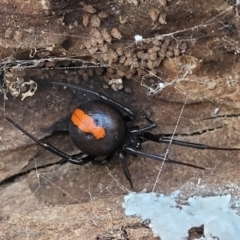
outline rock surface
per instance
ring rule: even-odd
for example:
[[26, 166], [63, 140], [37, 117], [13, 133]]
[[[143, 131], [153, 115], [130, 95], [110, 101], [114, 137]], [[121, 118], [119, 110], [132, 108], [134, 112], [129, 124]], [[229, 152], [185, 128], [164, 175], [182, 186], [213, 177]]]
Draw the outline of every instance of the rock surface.
[[[239, 49], [239, 24], [238, 8], [234, 8], [226, 1], [175, 1], [132, 1], [128, 0], [100, 1], [41, 1], [3, 0], [1, 4], [0, 64], [7, 93], [5, 111], [7, 115], [39, 139], [50, 143], [72, 155], [78, 152], [67, 134], [67, 121], [71, 113], [78, 104], [93, 97], [71, 89], [64, 89], [59, 86], [53, 86], [52, 81], [77, 84], [97, 90], [130, 107], [139, 115], [133, 125], [146, 125], [145, 116], [159, 124], [156, 133], [172, 134], [179, 119], [176, 134], [177, 139], [223, 147], [240, 147], [239, 120], [240, 103], [239, 88], [240, 72]], [[61, 159], [42, 149], [4, 119], [1, 112], [0, 119], [0, 205], [1, 216], [0, 239], [153, 239], [150, 229], [140, 223], [139, 219], [127, 218], [121, 208], [122, 196], [130, 190], [129, 184], [125, 178], [116, 156], [109, 165], [100, 167], [89, 164], [82, 166], [60, 163]], [[207, 196], [230, 193], [236, 198], [239, 194], [240, 151], [210, 151], [171, 146], [168, 157], [205, 167], [205, 171], [169, 164], [165, 164], [155, 185], [156, 180], [161, 164], [152, 160], [140, 157], [128, 157], [128, 163], [135, 191], [145, 189], [168, 194], [179, 189], [185, 198], [195, 195]], [[162, 155], [166, 152], [167, 146], [150, 143], [145, 143], [142, 149]], [[21, 94], [29, 89], [29, 85], [21, 83], [22, 79], [24, 83], [31, 80], [37, 83], [37, 90], [34, 95], [21, 100]], [[134, 36], [141, 35], [144, 41], [136, 42]]]

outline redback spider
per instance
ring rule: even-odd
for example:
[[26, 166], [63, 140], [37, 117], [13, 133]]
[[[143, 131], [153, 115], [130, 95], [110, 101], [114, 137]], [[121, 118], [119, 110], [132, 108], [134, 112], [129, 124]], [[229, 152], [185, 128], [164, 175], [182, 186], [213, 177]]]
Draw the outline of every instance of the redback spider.
[[[169, 136], [161, 134], [153, 134], [148, 132], [158, 125], [147, 118], [146, 118], [149, 124], [141, 127], [137, 126], [128, 128], [127, 123], [134, 120], [136, 116], [131, 109], [100, 93], [78, 86], [62, 83], [53, 82], [53, 84], [60, 85], [73, 88], [96, 96], [99, 100], [92, 100], [80, 105], [73, 113], [69, 125], [69, 133], [74, 143], [82, 152], [76, 155], [71, 156], [51, 145], [40, 141], [7, 116], [3, 117], [33, 140], [47, 150], [71, 163], [81, 165], [91, 162], [94, 164], [102, 165], [110, 162], [116, 152], [122, 165], [125, 176], [132, 188], [133, 187], [129, 170], [126, 161], [126, 154], [137, 155], [153, 159], [158, 161], [165, 161], [165, 163], [174, 163], [204, 170], [204, 168], [187, 163], [179, 161], [172, 160], [168, 158], [164, 159], [164, 157], [141, 150], [141, 144], [146, 141], [151, 141], [159, 143], [170, 143], [187, 147], [199, 149], [224, 150], [240, 150], [240, 148], [222, 148], [214, 147], [202, 144], [181, 141], [173, 139]], [[95, 159], [100, 156], [105, 156], [103, 160], [97, 160]]]

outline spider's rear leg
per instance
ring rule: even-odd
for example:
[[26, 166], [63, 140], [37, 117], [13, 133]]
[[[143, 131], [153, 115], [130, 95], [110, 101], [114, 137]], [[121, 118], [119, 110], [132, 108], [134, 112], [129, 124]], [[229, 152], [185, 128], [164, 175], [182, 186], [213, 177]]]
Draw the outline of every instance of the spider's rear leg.
[[65, 159], [71, 163], [79, 165], [83, 165], [87, 163], [93, 159], [85, 158], [81, 158], [82, 154], [81, 156], [82, 153], [75, 155], [69, 155], [50, 144], [43, 142], [42, 142], [35, 137], [23, 128], [10, 118], [6, 116], [3, 117], [7, 120], [17, 128], [34, 141], [38, 144], [43, 148], [60, 157], [64, 159]]

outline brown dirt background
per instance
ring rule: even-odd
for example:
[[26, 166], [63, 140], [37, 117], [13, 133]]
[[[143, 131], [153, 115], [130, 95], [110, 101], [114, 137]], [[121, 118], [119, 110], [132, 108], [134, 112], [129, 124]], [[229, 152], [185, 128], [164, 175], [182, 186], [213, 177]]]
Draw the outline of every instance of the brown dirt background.
[[[109, 1], [41, 1], [5, 0], [0, 2], [1, 10], [0, 45], [1, 67], [13, 74], [7, 79], [14, 82], [17, 78], [32, 79], [38, 83], [38, 89], [35, 95], [22, 101], [20, 97], [14, 98], [7, 94], [5, 113], [38, 138], [48, 142], [71, 154], [78, 152], [65, 131], [65, 120], [76, 106], [83, 101], [87, 101], [89, 97], [81, 93], [50, 84], [51, 81], [68, 82], [93, 88], [132, 108], [139, 115], [134, 124], [139, 125], [146, 123], [145, 116], [149, 117], [157, 123], [159, 127], [154, 132], [170, 134], [174, 131], [183, 103], [187, 101], [176, 132], [179, 139], [207, 144], [215, 146], [240, 147], [239, 120], [240, 103], [239, 88], [240, 72], [239, 49], [239, 33], [240, 23], [236, 8], [232, 8], [228, 2], [222, 0], [206, 1], [166, 1], [167, 5], [160, 8], [161, 1], [154, 0], [144, 1], [117, 0]], [[100, 167], [91, 165], [77, 166], [68, 163], [60, 164], [61, 159], [43, 150], [0, 116], [0, 239], [160, 239], [153, 237], [150, 229], [142, 224], [139, 219], [126, 217], [121, 206], [124, 194], [131, 190], [116, 156], [109, 165]], [[110, 32], [115, 26], [121, 33], [123, 38], [113, 40], [108, 47], [107, 56], [110, 60], [113, 50], [120, 46], [126, 48], [135, 46], [134, 36], [139, 33], [145, 38], [156, 38], [156, 34], [166, 34], [185, 29], [191, 30], [174, 35], [175, 38], [188, 43], [188, 48], [183, 58], [167, 58], [156, 69], [162, 79], [170, 85], [157, 95], [147, 96], [147, 88], [141, 86], [141, 75], [137, 74], [123, 81], [124, 89], [116, 92], [105, 86], [110, 75], [98, 75], [87, 70], [71, 69], [59, 69], [43, 70], [52, 63], [40, 64], [34, 70], [24, 64], [29, 60], [39, 62], [42, 58], [54, 57], [59, 60], [51, 64], [56, 67], [79, 65], [71, 62], [73, 58], [91, 62], [98, 54], [91, 54], [91, 47], [87, 50], [80, 47], [86, 39], [91, 40], [92, 26], [82, 26], [82, 20], [84, 15], [83, 4], [92, 6], [99, 12], [104, 11], [109, 15], [102, 19], [98, 30], [106, 29]], [[205, 171], [169, 164], [165, 164], [154, 191], [167, 194], [179, 189], [185, 199], [193, 195], [208, 196], [231, 193], [234, 200], [238, 200], [239, 188], [240, 151], [203, 151], [175, 146], [171, 146], [169, 156], [172, 159], [180, 160], [206, 167]], [[147, 190], [151, 192], [161, 165], [154, 161], [145, 158], [128, 156], [128, 163], [135, 191]], [[150, 9], [159, 9], [166, 14], [166, 24], [152, 21], [149, 15]], [[147, 143], [142, 147], [148, 151], [164, 155], [167, 146]], [[191, 61], [197, 63], [192, 73], [182, 79], [185, 69], [183, 65], [191, 65]], [[38, 50], [31, 59], [29, 55], [34, 49]], [[115, 69], [119, 67], [116, 61], [111, 64]]]

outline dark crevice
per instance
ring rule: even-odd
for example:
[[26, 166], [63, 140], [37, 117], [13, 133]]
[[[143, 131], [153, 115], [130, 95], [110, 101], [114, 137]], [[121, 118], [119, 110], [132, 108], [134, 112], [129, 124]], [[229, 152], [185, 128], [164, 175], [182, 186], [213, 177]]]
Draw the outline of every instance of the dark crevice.
[[[36, 154], [34, 158], [33, 156], [32, 159], [29, 160], [27, 165], [22, 169], [23, 171], [23, 172], [18, 173], [7, 178], [0, 182], [0, 186], [7, 184], [12, 182], [18, 178], [25, 175], [29, 173], [33, 170], [36, 170], [36, 167], [31, 167], [28, 169], [26, 169], [34, 159], [35, 158], [36, 158]], [[62, 135], [68, 135], [68, 132], [62, 131], [55, 131], [49, 136], [47, 136], [39, 141], [44, 142], [51, 142], [48, 140], [55, 136]], [[51, 166], [61, 164], [61, 165], [67, 162], [67, 160], [63, 159], [59, 160], [59, 161], [47, 164], [42, 164], [44, 165], [37, 166], [37, 169], [42, 169], [47, 168]], [[12, 151], [16, 151], [16, 152], [21, 150], [21, 151], [27, 148], [31, 148], [33, 146], [38, 146], [38, 144], [37, 144], [33, 142], [33, 143], [23, 147], [19, 147], [11, 150]], [[26, 170], [23, 169], [25, 168]]]
[[[188, 137], [192, 136], [201, 135], [207, 132], [209, 132], [217, 130], [222, 128], [226, 125], [221, 125], [223, 126], [218, 126], [220, 127], [206, 129], [199, 131], [188, 133], [177, 133], [173, 136], [176, 137]], [[0, 186], [2, 186], [4, 185], [12, 182], [18, 178], [27, 174], [36, 169], [35, 167], [30, 168], [25, 171], [20, 173], [18, 173], [5, 179], [1, 182], [0, 181]], [[48, 139], [55, 136], [60, 134], [63, 135], [68, 135], [68, 132], [62, 131], [59, 130], [61, 129], [57, 129], [57, 131], [53, 131], [51, 135], [41, 139], [41, 142], [48, 142]], [[53, 163], [47, 164], [40, 166], [38, 166], [37, 169], [42, 169], [58, 164], [63, 164], [67, 162], [67, 160], [61, 159], [62, 160]], [[240, 114], [234, 114], [230, 115], [225, 115], [219, 116], [216, 118], [229, 117], [239, 117], [240, 115]], [[161, 134], [167, 137], [171, 137], [173, 135], [171, 134]], [[37, 144], [34, 143], [32, 144], [28, 145], [25, 147], [30, 147]], [[21, 148], [15, 149], [13, 150], [15, 151], [19, 151], [17, 150], [22, 149], [22, 146]], [[204, 119], [202, 120], [213, 119], [214, 119], [214, 117], [210, 118]], [[31, 161], [30, 159], [29, 164]]]
[[[18, 178], [22, 176], [26, 175], [32, 171], [37, 169], [36, 168], [35, 166], [34, 168], [32, 168], [26, 171], [19, 173], [16, 174], [5, 179], [1, 182], [0, 183], [0, 187], [2, 186], [13, 182]], [[38, 171], [40, 169], [44, 169], [51, 166], [59, 164], [63, 165], [63, 164], [67, 162], [67, 160], [61, 159], [60, 161], [48, 164], [46, 164], [42, 166], [37, 166]]]
[[[224, 126], [221, 126], [213, 128], [206, 129], [199, 131], [188, 133], [178, 133], [174, 134], [174, 137], [178, 137], [191, 136], [201, 135], [207, 132], [211, 132], [222, 128], [226, 125], [222, 125]], [[161, 134], [167, 137], [171, 137], [173, 135], [171, 134]]]
[[200, 119], [203, 120], [209, 120], [221, 118], [233, 118], [240, 117], [240, 114], [226, 114], [222, 115], [219, 115], [206, 118]]
[[[4, 185], [12, 182], [18, 178], [27, 174], [36, 169], [36, 167], [34, 167], [20, 173], [18, 173], [5, 179], [1, 182], [0, 181], [0, 186], [2, 186]], [[207, 132], [209, 132], [214, 131], [218, 129], [220, 129], [225, 125], [218, 127], [209, 129], [205, 129], [203, 130], [190, 133], [177, 133], [173, 136], [176, 137], [181, 137], [201, 135]], [[41, 166], [37, 166], [37, 169], [43, 169], [57, 164], [61, 164], [61, 165], [67, 162], [67, 160], [61, 159], [62, 160], [53, 163], [47, 164]], [[66, 134], [66, 132], [58, 131], [54, 132], [53, 132], [51, 136], [47, 136], [47, 137], [41, 140], [41, 142], [49, 142], [44, 140], [54, 136], [55, 135], [62, 134]], [[171, 134], [162, 134], [167, 137], [171, 137], [173, 135]], [[33, 145], [37, 145], [33, 143], [33, 144], [27, 146], [25, 147], [30, 147]], [[15, 149], [16, 151], [19, 149]], [[30, 159], [29, 164], [31, 161]]]
[[[46, 136], [41, 139], [38, 140], [44, 143], [47, 142], [47, 143], [49, 142], [48, 139], [50, 139], [55, 136], [61, 135], [64, 136], [68, 135], [69, 137], [69, 134], [68, 129], [64, 129], [62, 130], [58, 129], [53, 131], [47, 134], [50, 134]], [[1, 151], [2, 153], [10, 151], [15, 152], [24, 150], [24, 149], [32, 147], [37, 145], [39, 146], [38, 144], [33, 141], [31, 141], [33, 142], [26, 145], [22, 145], [15, 148], [4, 150]], [[43, 130], [47, 132], [51, 130], [45, 129]]]

